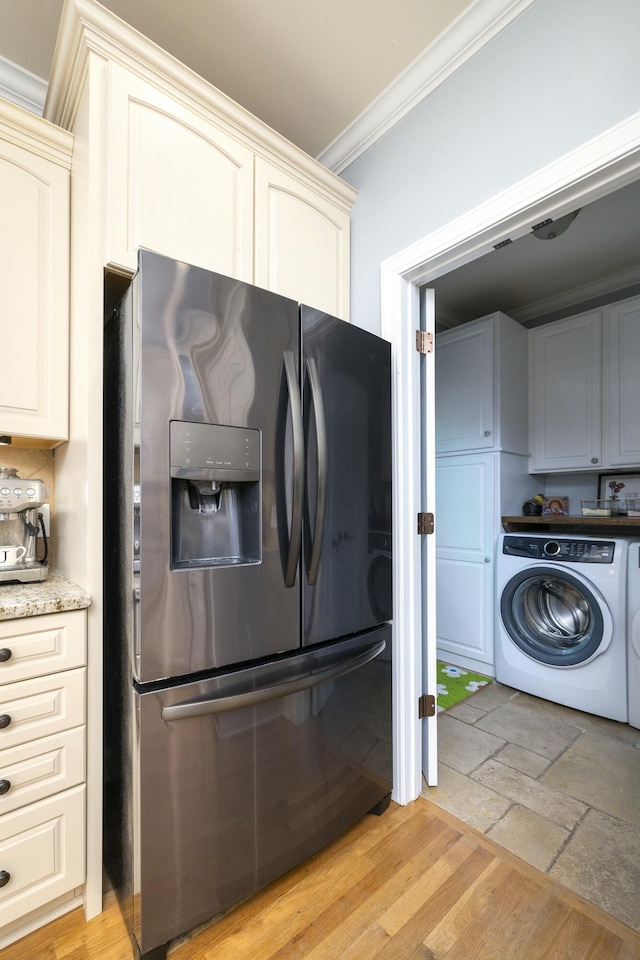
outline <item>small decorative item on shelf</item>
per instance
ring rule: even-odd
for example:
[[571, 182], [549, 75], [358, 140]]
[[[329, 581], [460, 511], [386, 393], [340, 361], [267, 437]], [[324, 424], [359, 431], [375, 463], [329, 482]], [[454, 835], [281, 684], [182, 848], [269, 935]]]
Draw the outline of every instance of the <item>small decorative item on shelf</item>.
[[628, 501], [640, 499], [640, 475], [630, 474], [600, 474], [598, 495], [602, 499], [606, 498], [610, 505], [612, 516], [619, 515], [628, 515]]
[[556, 496], [554, 497], [544, 497], [542, 509], [542, 515], [569, 516], [569, 498], [565, 496]]
[[538, 494], [528, 500], [523, 505], [523, 516], [537, 516], [541, 515], [544, 501], [544, 498], [542, 494]]
[[588, 517], [611, 517], [611, 499], [592, 499], [584, 500], [581, 500], [581, 511], [583, 516]]
[[633, 517], [640, 518], [640, 499], [634, 498], [627, 498], [626, 501], [627, 509], [627, 513], [630, 518]]

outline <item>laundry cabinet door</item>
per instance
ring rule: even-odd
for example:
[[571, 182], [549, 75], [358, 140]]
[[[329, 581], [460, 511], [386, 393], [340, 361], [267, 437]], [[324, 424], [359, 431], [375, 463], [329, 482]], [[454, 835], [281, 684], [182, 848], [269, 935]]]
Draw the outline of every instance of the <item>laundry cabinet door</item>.
[[531, 383], [531, 433], [532, 455], [531, 471], [542, 473], [563, 470], [596, 470], [602, 466], [601, 373], [601, 311], [596, 310], [533, 329], [530, 333]]
[[604, 425], [603, 436], [606, 441], [606, 466], [614, 468], [625, 467], [637, 467], [640, 462], [640, 296], [609, 306], [606, 311], [604, 325], [604, 361], [603, 372], [604, 394]]
[[196, 101], [162, 90], [115, 63], [110, 63], [108, 88], [107, 183], [106, 209], [107, 223], [107, 258], [110, 264], [133, 271], [137, 263], [137, 248], [141, 247], [239, 279], [251, 281], [253, 272], [253, 152], [231, 134], [224, 121], [205, 109], [198, 113]]
[[496, 454], [470, 455], [439, 457], [436, 464], [436, 574], [437, 646], [438, 656], [458, 665], [474, 668], [493, 664], [494, 552], [496, 505]]

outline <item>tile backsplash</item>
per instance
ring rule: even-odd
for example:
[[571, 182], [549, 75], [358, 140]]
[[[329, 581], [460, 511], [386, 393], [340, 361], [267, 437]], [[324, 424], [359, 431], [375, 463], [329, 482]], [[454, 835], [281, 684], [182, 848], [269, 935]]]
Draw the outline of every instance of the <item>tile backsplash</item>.
[[[48, 562], [51, 567], [55, 561], [55, 461], [53, 452], [49, 450], [33, 448], [24, 448], [9, 446], [0, 446], [0, 467], [12, 467], [17, 469], [18, 475], [21, 479], [39, 479], [44, 481], [49, 493], [48, 502], [50, 506], [51, 524], [51, 535], [49, 539], [49, 551]], [[42, 545], [40, 545], [39, 555], [41, 555]]]

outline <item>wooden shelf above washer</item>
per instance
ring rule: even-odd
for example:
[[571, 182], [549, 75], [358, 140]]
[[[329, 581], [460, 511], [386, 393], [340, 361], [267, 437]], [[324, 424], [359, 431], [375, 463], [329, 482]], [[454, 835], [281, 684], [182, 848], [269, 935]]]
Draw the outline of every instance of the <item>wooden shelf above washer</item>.
[[570, 531], [598, 535], [633, 536], [640, 538], [640, 518], [621, 516], [603, 518], [597, 517], [543, 515], [539, 516], [502, 516], [502, 528], [507, 532], [566, 532]]

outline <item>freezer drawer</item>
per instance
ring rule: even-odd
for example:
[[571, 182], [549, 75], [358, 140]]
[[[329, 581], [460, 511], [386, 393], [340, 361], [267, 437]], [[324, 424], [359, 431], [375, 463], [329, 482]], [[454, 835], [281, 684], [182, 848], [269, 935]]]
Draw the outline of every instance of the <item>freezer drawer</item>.
[[386, 798], [391, 790], [391, 718], [390, 661], [384, 652], [391, 632], [387, 627], [371, 632], [364, 641], [349, 642], [208, 681], [137, 695], [137, 741], [140, 747], [138, 774], [140, 816], [133, 815], [136, 849], [124, 853], [119, 863], [129, 863], [124, 914], [130, 917], [142, 954], [237, 904], [326, 844]]

